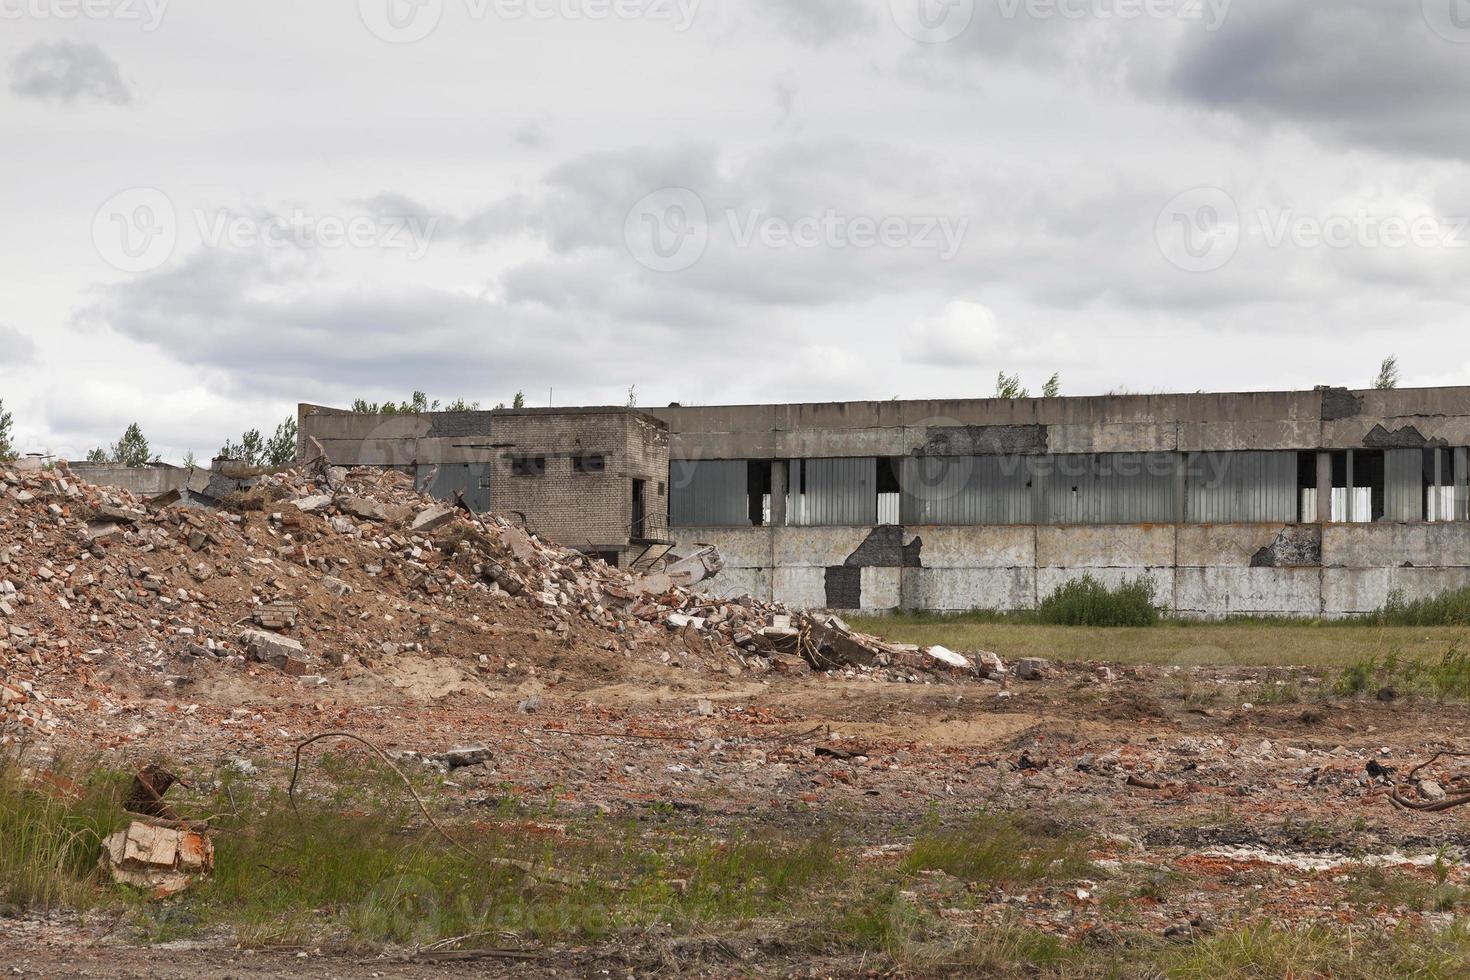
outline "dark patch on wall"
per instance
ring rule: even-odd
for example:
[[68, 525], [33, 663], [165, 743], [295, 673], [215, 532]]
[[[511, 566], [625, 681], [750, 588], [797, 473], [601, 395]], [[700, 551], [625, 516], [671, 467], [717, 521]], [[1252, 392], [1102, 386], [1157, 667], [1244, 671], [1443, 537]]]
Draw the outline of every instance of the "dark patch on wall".
[[1263, 568], [1321, 567], [1322, 562], [1322, 551], [1321, 528], [1314, 525], [1284, 529], [1275, 542], [1257, 552], [1252, 558], [1251, 568]]
[[1321, 416], [1324, 421], [1334, 421], [1360, 416], [1363, 411], [1363, 400], [1345, 388], [1322, 388], [1322, 407]]
[[1366, 448], [1381, 449], [1419, 449], [1435, 447], [1448, 447], [1448, 441], [1444, 439], [1431, 440], [1422, 434], [1415, 426], [1409, 425], [1391, 431], [1379, 423], [1364, 438], [1363, 444]]
[[904, 531], [902, 527], [889, 525], [876, 528], [860, 546], [846, 559], [844, 566], [849, 567], [916, 568], [921, 567], [922, 539], [917, 537], [908, 546], [903, 543]]
[[464, 412], [433, 413], [423, 416], [431, 422], [427, 438], [443, 438], [490, 437], [492, 413], [484, 411], [466, 411]]
[[1047, 452], [1049, 433], [1046, 425], [995, 425], [991, 426], [958, 426], [930, 427], [927, 431], [926, 442], [916, 450], [915, 455], [937, 457], [1006, 454], [1038, 454]]
[[860, 609], [862, 604], [861, 595], [861, 568], [849, 566], [833, 566], [827, 568], [825, 577], [826, 607], [830, 609]]

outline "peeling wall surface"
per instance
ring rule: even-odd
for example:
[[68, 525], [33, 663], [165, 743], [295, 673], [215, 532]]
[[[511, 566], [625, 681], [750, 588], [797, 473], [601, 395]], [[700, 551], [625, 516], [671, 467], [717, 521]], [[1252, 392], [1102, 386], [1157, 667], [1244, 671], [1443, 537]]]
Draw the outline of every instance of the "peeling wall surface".
[[1416, 524], [1331, 525], [1234, 524], [1223, 525], [1011, 526], [836, 528], [692, 528], [673, 531], [680, 544], [714, 544], [720, 548], [727, 568], [703, 587], [725, 596], [748, 594], [801, 607], [878, 612], [905, 609], [944, 611], [1029, 609], [1054, 588], [1088, 573], [1109, 585], [1144, 574], [1154, 581], [1161, 607], [1184, 617], [1217, 618], [1236, 615], [1338, 618], [1375, 610], [1397, 589], [1413, 600], [1470, 585], [1470, 524]]

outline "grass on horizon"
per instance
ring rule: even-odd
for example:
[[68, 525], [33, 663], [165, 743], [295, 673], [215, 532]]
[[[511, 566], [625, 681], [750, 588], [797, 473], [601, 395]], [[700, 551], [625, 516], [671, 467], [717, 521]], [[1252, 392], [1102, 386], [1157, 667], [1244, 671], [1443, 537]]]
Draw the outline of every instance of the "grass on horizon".
[[1379, 626], [1360, 623], [1286, 620], [1162, 621], [1158, 626], [1137, 628], [1100, 628], [1040, 625], [993, 612], [956, 614], [903, 613], [898, 615], [853, 617], [849, 621], [854, 628], [896, 642], [944, 646], [960, 652], [989, 650], [1008, 660], [1027, 657], [1074, 661], [1191, 666], [1344, 666], [1394, 653], [1401, 660], [1441, 661], [1452, 649], [1470, 647], [1470, 628], [1437, 626]]

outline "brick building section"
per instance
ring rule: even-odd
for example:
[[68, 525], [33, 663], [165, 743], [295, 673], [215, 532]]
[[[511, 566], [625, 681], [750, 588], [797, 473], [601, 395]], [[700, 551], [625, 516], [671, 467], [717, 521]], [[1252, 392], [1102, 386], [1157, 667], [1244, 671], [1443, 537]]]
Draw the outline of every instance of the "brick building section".
[[[667, 538], [669, 450], [669, 429], [663, 421], [633, 409], [598, 408], [590, 409], [532, 409], [494, 412], [492, 431], [496, 452], [490, 481], [493, 511], [524, 515], [529, 528], [542, 537], [626, 563], [638, 557], [640, 540], [661, 540]], [[635, 485], [642, 496], [644, 520], [635, 528]]]

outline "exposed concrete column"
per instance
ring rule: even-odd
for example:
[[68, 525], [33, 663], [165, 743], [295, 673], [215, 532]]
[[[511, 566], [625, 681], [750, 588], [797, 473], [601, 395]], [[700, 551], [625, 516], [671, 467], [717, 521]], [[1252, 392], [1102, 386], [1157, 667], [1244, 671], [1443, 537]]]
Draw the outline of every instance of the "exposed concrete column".
[[771, 465], [771, 485], [770, 522], [772, 526], [779, 527], [785, 526], [787, 522], [788, 465], [786, 460], [774, 460]]
[[1331, 522], [1332, 481], [1332, 455], [1330, 451], [1322, 451], [1317, 454], [1317, 474], [1316, 523], [1326, 524]]
[[1454, 520], [1461, 521], [1470, 520], [1470, 487], [1467, 487], [1467, 479], [1470, 479], [1470, 449], [1462, 447], [1454, 449], [1454, 463], [1453, 470], [1455, 506]]
[[1175, 524], [1181, 524], [1186, 523], [1188, 514], [1187, 499], [1187, 473], [1190, 455], [1182, 452], [1176, 453], [1175, 464], [1174, 484], [1175, 502]]

